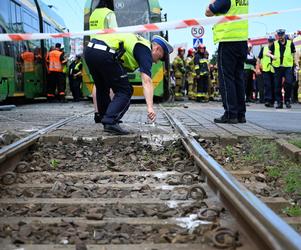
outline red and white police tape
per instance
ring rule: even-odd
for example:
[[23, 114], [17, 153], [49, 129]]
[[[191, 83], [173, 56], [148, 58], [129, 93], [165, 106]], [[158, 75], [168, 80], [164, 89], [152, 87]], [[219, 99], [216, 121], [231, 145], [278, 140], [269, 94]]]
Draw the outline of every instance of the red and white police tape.
[[201, 26], [212, 25], [220, 23], [240, 21], [243, 20], [260, 17], [281, 14], [291, 12], [296, 12], [301, 11], [301, 8], [294, 8], [296, 9], [280, 10], [282, 11], [265, 12], [249, 14], [230, 16], [218, 16], [207, 18], [200, 18], [166, 22], [154, 23], [142, 25], [131, 26], [121, 27], [110, 29], [96, 30], [92, 30], [80, 32], [68, 33], [22, 33], [0, 34], [0, 41], [15, 41], [34, 40], [49, 39], [54, 38], [75, 37], [79, 37], [87, 35], [103, 34], [122, 33], [134, 33], [151, 32], [169, 30], [178, 29], [182, 29], [194, 26]]

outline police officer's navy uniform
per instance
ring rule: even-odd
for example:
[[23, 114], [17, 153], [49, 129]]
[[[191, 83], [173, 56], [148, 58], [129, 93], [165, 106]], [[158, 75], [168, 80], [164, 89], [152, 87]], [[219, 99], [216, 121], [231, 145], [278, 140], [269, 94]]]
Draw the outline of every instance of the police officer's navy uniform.
[[275, 58], [272, 63], [275, 70], [274, 80], [275, 82], [275, 98], [278, 104], [277, 108], [283, 108], [282, 91], [282, 80], [284, 76], [285, 82], [284, 87], [285, 91], [285, 95], [284, 99], [287, 107], [290, 108], [291, 97], [293, 84], [293, 70], [294, 58], [293, 54], [296, 52], [295, 47], [292, 41], [287, 39], [283, 45], [280, 41], [275, 41], [271, 48], [271, 53], [274, 54]]
[[262, 48], [258, 56], [258, 57], [261, 61], [262, 70], [264, 85], [264, 92], [265, 106], [268, 107], [273, 107], [274, 105], [275, 98], [274, 89], [274, 69], [272, 65], [272, 58], [268, 55], [270, 51], [270, 49], [268, 45]]
[[[137, 35], [131, 34], [113, 34], [109, 35], [96, 35], [88, 45], [85, 51], [85, 58], [91, 74], [95, 82], [97, 90], [97, 99], [99, 108], [99, 112], [102, 117], [102, 124], [117, 124], [119, 121], [128, 109], [133, 91], [133, 89], [128, 79], [127, 71], [133, 71], [139, 68], [141, 72], [145, 73], [151, 77], [152, 57], [150, 43], [149, 41]], [[111, 87], [115, 95], [112, 101], [111, 101], [109, 93]]]
[[[229, 23], [221, 23], [214, 26], [214, 42], [219, 43], [218, 52], [218, 65], [219, 75], [220, 91], [225, 111], [222, 117], [214, 120], [215, 122], [230, 123], [245, 122], [245, 116], [246, 108], [245, 103], [244, 70], [244, 62], [247, 56], [248, 24], [248, 20]], [[248, 0], [216, 0], [215, 2], [209, 5], [209, 9], [216, 15], [233, 15], [248, 14]]]

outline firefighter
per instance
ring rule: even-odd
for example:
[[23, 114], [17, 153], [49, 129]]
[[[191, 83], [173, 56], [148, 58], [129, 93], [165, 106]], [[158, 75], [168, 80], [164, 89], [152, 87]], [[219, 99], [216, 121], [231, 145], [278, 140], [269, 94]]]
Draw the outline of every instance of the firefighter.
[[196, 98], [196, 90], [195, 77], [194, 60], [195, 50], [192, 48], [188, 50], [188, 54], [185, 62], [186, 66], [186, 74], [188, 85], [188, 96], [189, 100], [195, 100]]
[[[89, 20], [89, 29], [92, 30], [109, 28], [113, 28], [118, 27], [115, 14], [113, 10], [113, 8], [112, 1], [100, 1], [99, 5], [96, 8], [92, 13]], [[101, 123], [102, 115], [99, 113], [101, 113], [98, 109], [97, 101], [98, 103], [96, 89], [95, 83], [93, 87], [92, 94], [93, 102], [95, 111], [94, 118], [95, 123]], [[113, 94], [112, 90], [110, 90], [110, 94], [111, 98], [113, 98]], [[91, 35], [91, 39], [93, 38]]]
[[55, 96], [55, 95], [56, 88], [59, 96], [59, 98], [64, 98], [65, 94], [65, 89], [63, 75], [63, 64], [67, 62], [66, 61], [64, 57], [64, 52], [60, 51], [61, 47], [61, 43], [56, 43], [55, 48], [55, 49], [49, 52], [48, 56], [47, 61], [49, 61], [49, 65], [48, 69], [49, 73], [49, 80], [47, 89], [47, 96], [48, 100], [53, 100]]
[[185, 74], [186, 72], [185, 67], [185, 63], [184, 58], [185, 50], [183, 47], [179, 47], [181, 48], [178, 48], [178, 54], [175, 58], [172, 64], [172, 66], [174, 74], [176, 80], [175, 93], [175, 100], [178, 101], [183, 101], [183, 91], [185, 79]]
[[209, 97], [208, 97], [209, 77], [209, 71], [210, 71], [209, 67], [208, 54], [206, 52], [206, 46], [202, 44], [201, 44], [198, 49], [198, 53], [196, 55], [194, 60], [195, 66], [197, 89], [196, 99], [197, 101], [201, 101], [203, 102], [208, 101]]

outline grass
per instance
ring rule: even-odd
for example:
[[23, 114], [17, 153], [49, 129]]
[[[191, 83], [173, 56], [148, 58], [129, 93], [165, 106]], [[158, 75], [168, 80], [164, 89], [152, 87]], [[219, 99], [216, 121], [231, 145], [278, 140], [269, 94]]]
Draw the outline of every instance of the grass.
[[301, 139], [293, 139], [295, 140], [291, 140], [288, 142], [296, 146], [297, 147], [301, 148]]
[[279, 168], [275, 167], [267, 167], [267, 170], [268, 176], [275, 178], [277, 178], [281, 176], [281, 170]]
[[51, 167], [54, 169], [56, 169], [58, 166], [60, 162], [58, 161], [60, 160], [52, 159], [51, 158], [50, 163]]
[[297, 205], [293, 205], [295, 206], [288, 207], [284, 209], [283, 208], [283, 212], [289, 216], [294, 217], [296, 217], [301, 216], [301, 207]]
[[[280, 153], [276, 144], [276, 143], [264, 141], [265, 140], [256, 139], [252, 139], [249, 141], [250, 147], [248, 154], [243, 158], [247, 161], [255, 161], [259, 162], [266, 163], [272, 159], [273, 160], [278, 160], [280, 156]], [[266, 156], [268, 155], [269, 157]]]
[[225, 148], [225, 155], [233, 159], [234, 157], [235, 152], [234, 151], [233, 146], [229, 145], [228, 144]]
[[258, 139], [251, 139], [248, 144], [247, 154], [242, 158], [251, 165], [257, 163], [262, 164], [266, 171], [269, 177], [278, 178], [283, 179], [284, 183], [283, 189], [286, 193], [299, 196], [301, 195], [301, 174], [300, 163], [299, 165], [289, 159], [279, 150], [277, 145], [273, 142], [266, 141]]

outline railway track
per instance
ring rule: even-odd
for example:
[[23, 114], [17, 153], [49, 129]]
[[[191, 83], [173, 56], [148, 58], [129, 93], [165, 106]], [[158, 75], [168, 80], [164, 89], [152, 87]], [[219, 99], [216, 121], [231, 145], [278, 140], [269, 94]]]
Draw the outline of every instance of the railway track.
[[[65, 143], [59, 139], [55, 142], [47, 142], [47, 136], [37, 143], [39, 135], [35, 136], [32, 142], [28, 143], [17, 150], [19, 157], [14, 157], [14, 145], [10, 147], [0, 164], [2, 169], [5, 162], [10, 162], [3, 171], [0, 195], [0, 244], [3, 249], [15, 249], [19, 246], [24, 249], [75, 249], [106, 249], [110, 250], [127, 249], [221, 249], [300, 249], [301, 239], [299, 235], [269, 208], [239, 183], [209, 156], [183, 125], [166, 111], [161, 109], [180, 135], [180, 140], [153, 141], [151, 137], [140, 137], [136, 136], [122, 137], [115, 144], [94, 140], [78, 140], [71, 143]], [[3, 178], [5, 171], [11, 171], [11, 177]], [[25, 151], [29, 145], [31, 148]]]

